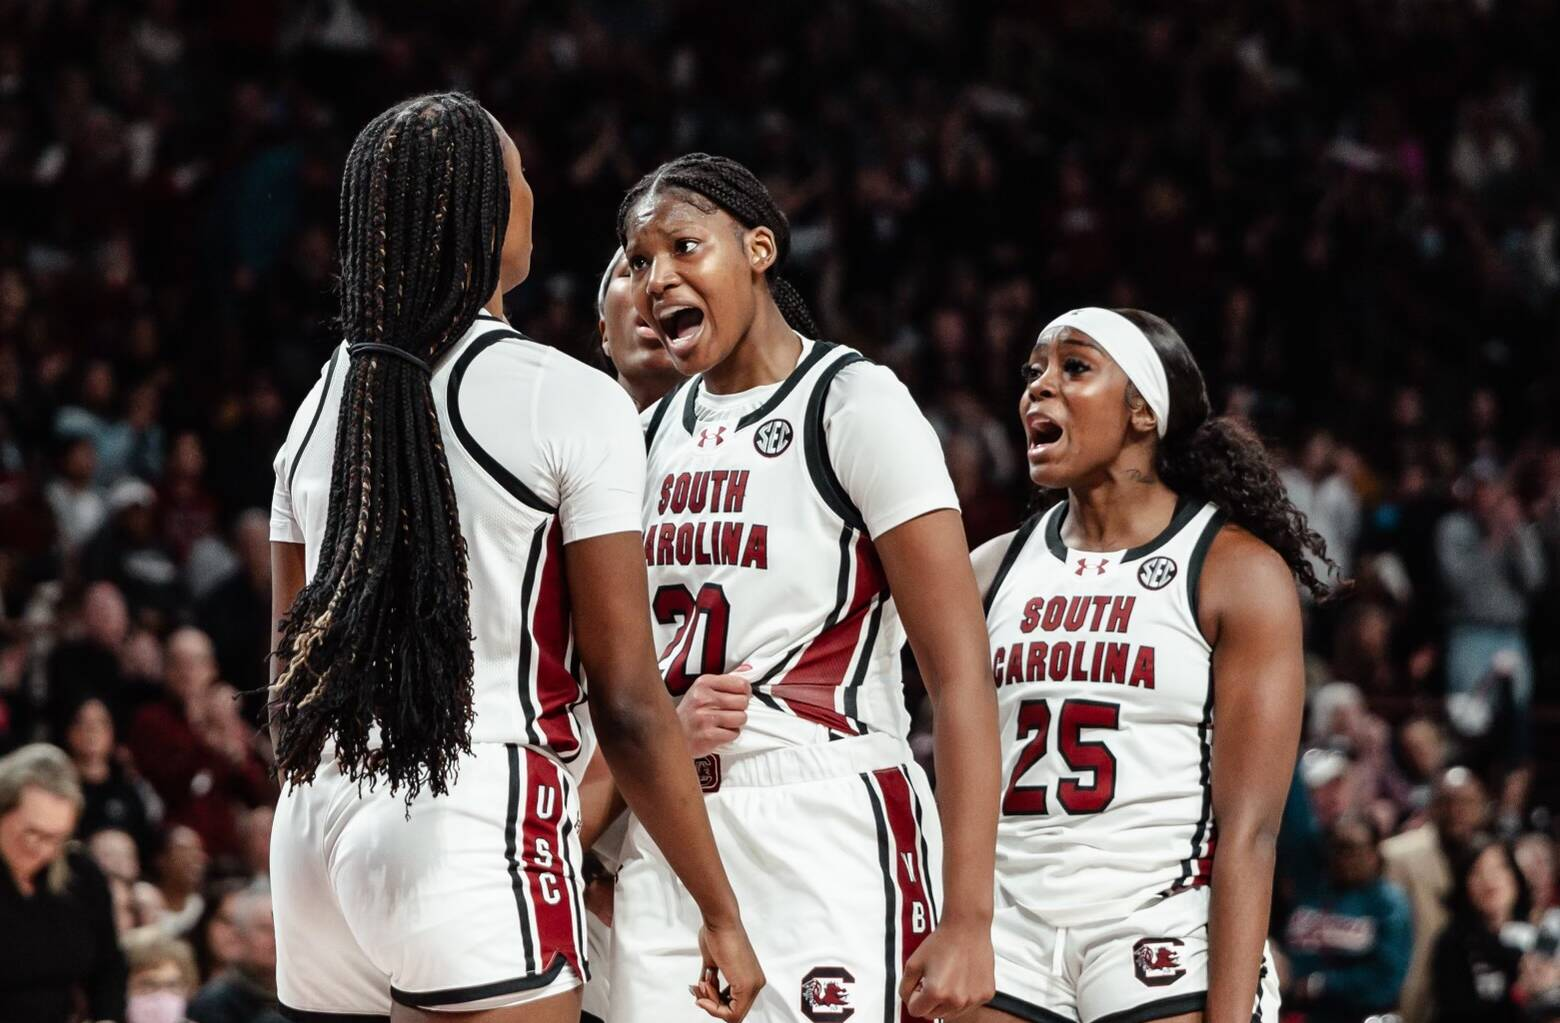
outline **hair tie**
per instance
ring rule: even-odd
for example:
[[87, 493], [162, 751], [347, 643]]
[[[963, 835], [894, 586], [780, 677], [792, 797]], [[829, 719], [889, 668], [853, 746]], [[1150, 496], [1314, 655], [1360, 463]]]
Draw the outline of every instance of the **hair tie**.
[[388, 354], [404, 360], [417, 367], [425, 373], [431, 376], [433, 371], [429, 364], [406, 350], [388, 344], [367, 342], [361, 342], [349, 346], [349, 355], [356, 355], [363, 352]]

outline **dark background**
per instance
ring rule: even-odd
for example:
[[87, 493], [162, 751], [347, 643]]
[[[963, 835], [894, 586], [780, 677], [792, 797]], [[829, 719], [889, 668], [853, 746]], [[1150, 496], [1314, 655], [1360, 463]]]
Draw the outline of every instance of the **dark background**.
[[[1436, 771], [1465, 762], [1488, 784], [1491, 829], [1546, 834], [1555, 791], [1560, 578], [1560, 257], [1556, 237], [1560, 10], [1539, 0], [1084, 4], [903, 2], [798, 4], [108, 0], [0, 0], [0, 750], [38, 738], [64, 743], [80, 701], [95, 694], [114, 712], [114, 771], [147, 802], [145, 875], [157, 881], [154, 850], [174, 822], [194, 825], [220, 873], [253, 872], [264, 856], [242, 845], [271, 793], [251, 782], [267, 750], [223, 704], [264, 682], [268, 589], [265, 525], [274, 452], [335, 339], [332, 265], [340, 166], [356, 130], [380, 109], [418, 92], [457, 86], [476, 95], [515, 136], [537, 199], [532, 278], [509, 298], [510, 319], [532, 336], [588, 358], [595, 341], [594, 297], [623, 189], [663, 159], [696, 148], [737, 157], [758, 171], [792, 218], [794, 250], [786, 272], [812, 304], [825, 333], [893, 366], [940, 430], [974, 543], [1015, 526], [1029, 499], [1017, 419], [1018, 367], [1040, 325], [1081, 304], [1142, 307], [1168, 317], [1198, 354], [1218, 410], [1251, 421], [1284, 462], [1291, 490], [1357, 583], [1351, 600], [1309, 612], [1308, 647], [1313, 713], [1306, 742], [1347, 758], [1345, 809], [1369, 813], [1387, 833], [1420, 824]], [[1533, 699], [1519, 698], [1506, 661], [1491, 660], [1471, 698], [1494, 722], [1482, 732], [1447, 714], [1448, 650], [1455, 626], [1479, 627], [1488, 599], [1468, 581], [1511, 576], [1511, 544], [1537, 549], [1548, 569], [1501, 624], [1527, 641]], [[207, 793], [143, 761], [172, 740], [218, 765]], [[1450, 564], [1440, 545], [1452, 520], [1477, 533], [1472, 566]], [[1406, 725], [1436, 736], [1432, 755], [1404, 750]]]

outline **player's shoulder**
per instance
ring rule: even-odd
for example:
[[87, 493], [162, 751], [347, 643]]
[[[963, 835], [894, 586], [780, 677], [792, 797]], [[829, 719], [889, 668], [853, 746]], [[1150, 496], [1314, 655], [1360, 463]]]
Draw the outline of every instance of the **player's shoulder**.
[[1273, 547], [1239, 524], [1225, 521], [1218, 528], [1209, 545], [1203, 570], [1205, 577], [1244, 580], [1255, 588], [1265, 587], [1278, 580], [1290, 580], [1291, 574], [1288, 564]]
[[1018, 533], [1018, 528], [987, 540], [971, 552], [971, 561], [978, 587], [982, 593], [988, 591], [1009, 549], [1012, 545]]

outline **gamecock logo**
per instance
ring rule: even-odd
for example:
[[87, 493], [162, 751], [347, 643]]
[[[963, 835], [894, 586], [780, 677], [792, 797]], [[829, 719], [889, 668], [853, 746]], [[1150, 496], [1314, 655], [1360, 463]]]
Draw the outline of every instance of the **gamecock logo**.
[[1145, 561], [1138, 570], [1138, 579], [1141, 585], [1150, 590], [1159, 590], [1169, 584], [1177, 575], [1178, 567], [1173, 559], [1163, 556], [1156, 556]]
[[800, 1005], [803, 1014], [807, 1019], [815, 1021], [843, 1021], [854, 1015], [855, 1009], [850, 1003], [850, 985], [854, 983], [854, 976], [842, 967], [829, 967], [821, 966], [813, 969], [801, 980]]
[[790, 423], [786, 419], [777, 418], [766, 421], [757, 428], [754, 435], [754, 447], [762, 455], [773, 458], [778, 456], [787, 450], [792, 440], [794, 431]]
[[1143, 938], [1135, 944], [1133, 953], [1134, 971], [1139, 981], [1148, 986], [1157, 987], [1171, 984], [1185, 975], [1185, 969], [1182, 965], [1180, 949], [1183, 945], [1182, 940], [1170, 938]]

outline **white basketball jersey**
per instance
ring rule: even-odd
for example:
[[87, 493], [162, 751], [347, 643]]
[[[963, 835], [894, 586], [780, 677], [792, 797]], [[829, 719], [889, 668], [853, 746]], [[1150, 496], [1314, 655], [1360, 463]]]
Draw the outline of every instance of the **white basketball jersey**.
[[1166, 531], [1141, 548], [1105, 553], [1068, 550], [1061, 537], [1065, 501], [1025, 524], [1015, 536], [985, 597], [1003, 750], [1003, 793], [998, 840], [998, 891], [1057, 926], [1073, 926], [1129, 912], [1162, 893], [1209, 882], [1215, 841], [1210, 782], [1213, 696], [1209, 646], [1197, 625], [1196, 594], [1202, 562], [1224, 519], [1215, 508], [1182, 498]]
[[[564, 525], [559, 516], [561, 472], [532, 472], [512, 459], [506, 465], [472, 436], [474, 426], [491, 439], [499, 435], [491, 423], [508, 422], [510, 431], [530, 431], [542, 445], [549, 425], [530, 408], [539, 394], [566, 392], [580, 415], [595, 417], [578, 432], [620, 426], [633, 453], [628, 472], [637, 473], [639, 436], [631, 406], [620, 419], [602, 416], [602, 403], [629, 401], [606, 376], [516, 332], [501, 321], [482, 314], [433, 370], [432, 390], [467, 551], [475, 690], [473, 742], [521, 743], [551, 753], [577, 772], [583, 769], [592, 745], [588, 719], [579, 711], [586, 694], [573, 641], [562, 556]], [[308, 576], [316, 570], [328, 510], [336, 426], [349, 355], [342, 344], [299, 411], [277, 462], [277, 507], [273, 508], [272, 538], [305, 543]], [[463, 395], [481, 388], [497, 389], [503, 408]], [[628, 499], [628, 528], [635, 529], [634, 486]]]
[[789, 376], [761, 405], [742, 414], [700, 407], [701, 379], [689, 380], [647, 412], [648, 483], [644, 503], [644, 546], [661, 667], [672, 695], [680, 696], [700, 674], [742, 670], [755, 684], [746, 728], [721, 754], [731, 756], [873, 732], [905, 737], [909, 727], [897, 662], [905, 637], [872, 542], [830, 464], [822, 425], [827, 388], [841, 369], [864, 358], [851, 348], [813, 341]]

